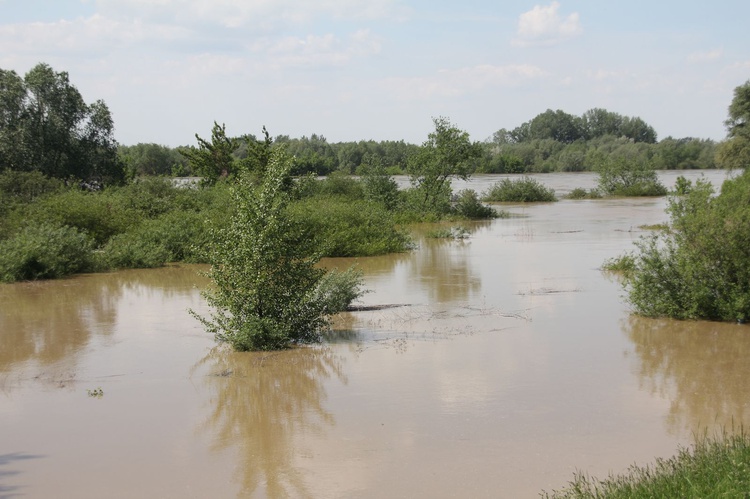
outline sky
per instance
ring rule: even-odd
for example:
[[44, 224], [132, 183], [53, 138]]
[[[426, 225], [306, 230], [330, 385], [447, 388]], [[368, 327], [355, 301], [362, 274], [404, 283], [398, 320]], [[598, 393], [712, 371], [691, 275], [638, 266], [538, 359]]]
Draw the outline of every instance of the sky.
[[155, 143], [170, 146], [196, 144], [195, 133], [209, 138], [214, 121], [226, 125], [227, 135], [259, 134], [265, 125], [272, 136], [324, 136], [328, 141], [397, 140], [421, 144], [433, 130], [433, 117], [445, 117], [476, 140], [485, 140], [501, 128], [512, 129], [550, 108], [579, 116], [592, 107], [643, 118], [660, 136], [723, 139], [727, 134], [723, 123], [735, 88], [750, 79], [750, 3], [746, 0], [628, 0], [491, 1], [487, 0], [315, 0], [0, 0], [0, 68], [23, 74], [41, 61], [67, 74], [88, 103], [103, 99], [113, 114], [116, 138], [120, 144]]

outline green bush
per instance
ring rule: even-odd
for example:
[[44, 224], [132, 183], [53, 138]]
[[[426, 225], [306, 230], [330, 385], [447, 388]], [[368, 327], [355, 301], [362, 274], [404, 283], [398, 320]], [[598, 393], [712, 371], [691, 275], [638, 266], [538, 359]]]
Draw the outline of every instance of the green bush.
[[334, 257], [357, 256], [370, 256], [405, 251], [410, 248], [410, 239], [406, 234], [396, 228], [392, 217], [382, 204], [359, 200], [354, 201], [341, 197], [316, 197], [302, 200], [290, 206], [290, 216], [308, 237], [315, 240], [323, 256]]
[[6, 282], [25, 280], [47, 279], [63, 277], [75, 273], [93, 270], [93, 241], [85, 234], [72, 227], [44, 224], [29, 226], [5, 241], [0, 242], [0, 280]]
[[631, 197], [648, 196], [662, 196], [666, 194], [667, 190], [658, 179], [657, 172], [643, 160], [629, 160], [624, 157], [610, 156], [598, 166], [597, 171], [599, 175], [598, 184], [599, 190], [606, 195]]
[[568, 200], [569, 199], [577, 200], [582, 199], [600, 199], [602, 196], [600, 192], [596, 189], [591, 189], [587, 190], [583, 188], [575, 188], [566, 196]]
[[48, 223], [59, 226], [66, 225], [77, 229], [90, 235], [98, 246], [105, 244], [109, 238], [117, 234], [125, 232], [140, 221], [142, 217], [138, 210], [124, 208], [113, 195], [107, 191], [101, 192], [89, 192], [77, 190], [70, 190], [59, 194], [43, 198], [29, 207], [28, 212], [29, 219], [38, 223]]
[[139, 231], [134, 231], [113, 236], [98, 255], [101, 267], [113, 269], [136, 268], [152, 268], [162, 266], [171, 260], [170, 253], [164, 245], [152, 239], [144, 239], [140, 237]]
[[495, 184], [484, 194], [483, 200], [491, 202], [553, 202], [557, 200], [553, 189], [546, 187], [536, 180], [529, 177], [524, 177], [519, 179], [513, 180], [506, 178]]
[[[245, 171], [241, 173], [233, 189], [234, 209], [229, 225], [212, 232], [210, 260], [212, 264], [210, 276], [215, 284], [203, 294], [214, 311], [210, 318], [196, 316], [218, 340], [228, 342], [237, 350], [267, 350], [285, 348], [291, 344], [319, 341], [322, 333], [328, 326], [328, 316], [339, 311], [360, 293], [361, 278], [352, 270], [326, 278], [326, 271], [315, 266], [320, 257], [287, 210], [292, 197], [286, 188], [292, 163], [290, 158], [278, 150], [273, 153], [261, 185], [256, 186]], [[335, 289], [338, 285], [346, 289]]]
[[458, 193], [454, 209], [457, 214], [468, 219], [486, 219], [495, 218], [499, 215], [494, 208], [482, 204], [477, 194], [474, 190], [463, 190]]
[[44, 195], [61, 191], [64, 187], [64, 183], [61, 180], [47, 177], [38, 171], [28, 172], [8, 170], [0, 173], [0, 199], [12, 199], [24, 203], [30, 203], [35, 199]]
[[680, 319], [701, 319], [745, 322], [750, 316], [750, 174], [745, 172], [741, 177], [725, 181], [719, 196], [714, 198], [712, 185], [700, 179], [694, 186], [684, 186], [684, 196], [672, 195], [669, 200], [670, 227], [639, 242], [634, 271], [626, 283], [629, 299], [635, 311], [643, 316], [665, 316]]

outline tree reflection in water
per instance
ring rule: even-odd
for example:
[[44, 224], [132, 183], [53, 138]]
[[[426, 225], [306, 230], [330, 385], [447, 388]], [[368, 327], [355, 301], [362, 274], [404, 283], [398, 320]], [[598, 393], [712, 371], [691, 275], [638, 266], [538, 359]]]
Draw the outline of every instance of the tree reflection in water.
[[667, 421], [669, 429], [673, 433], [701, 431], [714, 425], [728, 429], [739, 424], [750, 427], [750, 332], [749, 326], [722, 323], [678, 321], [663, 319], [649, 319], [631, 315], [624, 324], [624, 331], [633, 343], [638, 362], [637, 367], [641, 388], [646, 388], [652, 393], [667, 397], [671, 400]]
[[265, 490], [259, 495], [271, 497], [306, 497], [310, 495], [302, 475], [295, 467], [294, 461], [303, 451], [299, 445], [299, 437], [309, 432], [317, 433], [334, 424], [334, 418], [323, 406], [326, 396], [323, 381], [334, 375], [343, 383], [347, 382], [341, 366], [341, 359], [329, 349], [322, 347], [308, 347], [270, 353], [251, 352], [239, 353], [217, 346], [198, 365], [208, 365], [207, 384], [212, 393], [212, 407], [204, 428], [213, 433], [214, 450], [238, 449], [241, 490], [239, 497], [251, 496], [262, 485]]

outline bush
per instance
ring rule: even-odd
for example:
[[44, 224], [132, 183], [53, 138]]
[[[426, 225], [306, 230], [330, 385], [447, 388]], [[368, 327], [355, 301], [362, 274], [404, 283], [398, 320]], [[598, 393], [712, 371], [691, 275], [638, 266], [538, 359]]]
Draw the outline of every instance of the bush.
[[103, 268], [119, 269], [130, 268], [149, 268], [160, 267], [171, 260], [170, 253], [164, 245], [152, 239], [142, 239], [137, 231], [127, 233], [121, 234], [112, 237], [98, 256], [100, 264]]
[[392, 217], [382, 204], [359, 200], [353, 201], [340, 197], [317, 197], [302, 200], [290, 206], [290, 216], [295, 223], [310, 239], [314, 240], [322, 255], [330, 257], [369, 256], [406, 251], [411, 247], [408, 235], [396, 228]]
[[93, 241], [85, 234], [72, 227], [45, 224], [29, 226], [7, 240], [0, 242], [0, 281], [11, 282], [22, 280], [29, 280], [59, 278], [75, 273], [93, 270]]
[[457, 214], [468, 219], [485, 219], [496, 218], [498, 215], [494, 208], [482, 204], [478, 197], [477, 193], [473, 190], [462, 190], [458, 194], [454, 209]]
[[683, 187], [686, 193], [682, 196], [672, 195], [669, 200], [670, 227], [639, 242], [634, 271], [626, 283], [631, 304], [636, 312], [645, 316], [665, 316], [680, 319], [701, 319], [745, 322], [750, 316], [750, 174], [746, 172], [742, 176], [724, 182], [721, 193], [718, 197], [713, 197], [713, 188], [707, 181], [699, 180], [695, 186]]
[[568, 200], [569, 199], [577, 200], [582, 199], [600, 199], [602, 196], [600, 192], [596, 189], [587, 190], [583, 188], [575, 188], [566, 196]]
[[0, 199], [12, 199], [24, 203], [30, 203], [35, 199], [44, 195], [60, 191], [64, 188], [64, 184], [61, 180], [47, 177], [40, 172], [26, 172], [8, 170], [0, 173]]
[[39, 223], [47, 223], [57, 226], [68, 226], [73, 227], [91, 236], [97, 245], [104, 245], [109, 238], [117, 234], [125, 232], [141, 220], [141, 215], [137, 210], [123, 208], [116, 198], [107, 192], [88, 192], [77, 190], [70, 190], [57, 195], [44, 198], [30, 206], [28, 213], [29, 218]]
[[636, 160], [629, 160], [623, 157], [616, 157], [610, 156], [600, 164], [597, 170], [599, 175], [598, 184], [599, 190], [606, 195], [631, 197], [646, 196], [664, 196], [668, 190], [660, 183], [656, 171], [644, 161]]
[[529, 177], [524, 177], [519, 179], [513, 180], [506, 178], [493, 185], [483, 197], [483, 201], [496, 202], [553, 202], [557, 200], [553, 189], [544, 186], [536, 180]]
[[316, 267], [319, 256], [287, 211], [291, 196], [286, 187], [293, 161], [281, 151], [275, 151], [270, 160], [262, 184], [256, 187], [246, 171], [241, 173], [233, 189], [235, 207], [230, 222], [226, 227], [212, 231], [210, 260], [212, 264], [210, 275], [215, 285], [203, 294], [214, 311], [210, 318], [196, 316], [218, 340], [228, 342], [237, 350], [267, 350], [285, 348], [291, 344], [319, 341], [323, 330], [328, 327], [328, 315], [339, 311], [346, 300], [357, 298], [362, 279], [352, 270], [340, 275], [325, 278], [325, 270]]

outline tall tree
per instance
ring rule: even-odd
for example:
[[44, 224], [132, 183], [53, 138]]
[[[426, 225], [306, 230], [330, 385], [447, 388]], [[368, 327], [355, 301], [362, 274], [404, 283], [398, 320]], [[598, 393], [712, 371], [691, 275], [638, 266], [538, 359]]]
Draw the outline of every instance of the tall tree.
[[225, 125], [214, 122], [210, 141], [203, 139], [196, 132], [195, 136], [199, 144], [199, 148], [185, 148], [179, 151], [189, 160], [193, 172], [202, 177], [204, 185], [213, 185], [219, 178], [227, 176], [235, 172], [235, 165], [236, 161], [233, 155], [236, 148], [236, 142], [226, 136]]
[[742, 85], [735, 88], [733, 99], [729, 107], [729, 116], [725, 122], [728, 132], [728, 139], [719, 146], [717, 154], [717, 160], [724, 168], [747, 168], [750, 164], [750, 79]]
[[432, 118], [436, 129], [428, 135], [428, 140], [423, 143], [420, 152], [410, 158], [408, 169], [412, 184], [420, 194], [422, 208], [431, 211], [442, 211], [446, 208], [446, 199], [450, 200], [450, 178], [455, 177], [465, 180], [472, 174], [475, 165], [472, 161], [481, 157], [482, 149], [480, 144], [471, 142], [468, 133], [457, 128], [446, 117]]
[[118, 182], [124, 180], [124, 169], [117, 156], [117, 144], [114, 138], [114, 124], [110, 111], [101, 99], [88, 106], [77, 88], [70, 84], [68, 72], [55, 72], [49, 65], [41, 63], [30, 70], [22, 79], [14, 71], [0, 70], [0, 168], [21, 171], [38, 171], [48, 176], [66, 179], [73, 178], [88, 182]]

